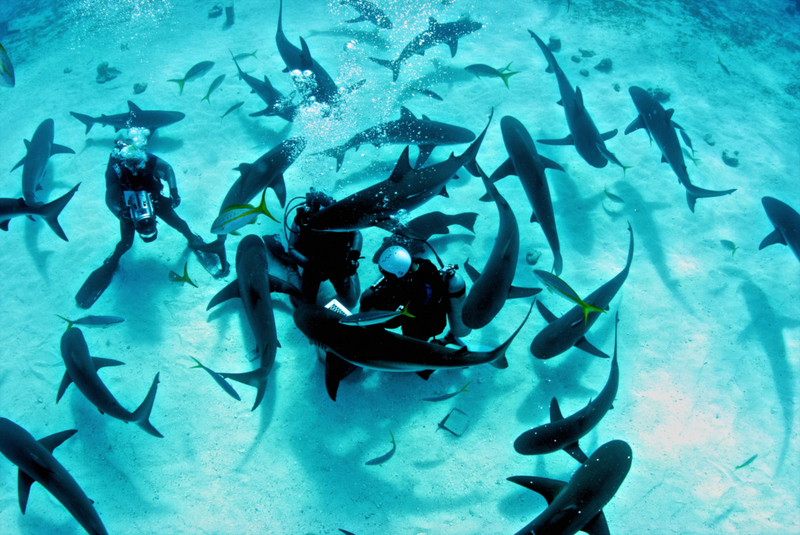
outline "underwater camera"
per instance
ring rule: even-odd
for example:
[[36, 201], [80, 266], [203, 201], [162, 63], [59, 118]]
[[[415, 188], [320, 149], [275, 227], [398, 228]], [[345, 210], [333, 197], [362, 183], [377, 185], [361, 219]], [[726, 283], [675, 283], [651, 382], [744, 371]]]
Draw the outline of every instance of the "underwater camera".
[[157, 236], [156, 219], [153, 209], [151, 195], [146, 191], [123, 191], [126, 206], [130, 209], [130, 216], [134, 223], [135, 228], [144, 242], [151, 242], [155, 240]]

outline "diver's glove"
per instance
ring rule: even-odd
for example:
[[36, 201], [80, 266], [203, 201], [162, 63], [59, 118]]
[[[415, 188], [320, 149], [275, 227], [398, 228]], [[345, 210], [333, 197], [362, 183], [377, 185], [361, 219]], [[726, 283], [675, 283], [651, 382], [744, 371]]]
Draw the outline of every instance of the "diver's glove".
[[348, 276], [352, 276], [356, 273], [359, 266], [360, 255], [360, 251], [355, 250], [351, 250], [348, 254], [347, 265], [346, 272]]
[[179, 206], [181, 202], [181, 198], [178, 192], [177, 188], [170, 188], [170, 195], [172, 202], [172, 207], [175, 208]]

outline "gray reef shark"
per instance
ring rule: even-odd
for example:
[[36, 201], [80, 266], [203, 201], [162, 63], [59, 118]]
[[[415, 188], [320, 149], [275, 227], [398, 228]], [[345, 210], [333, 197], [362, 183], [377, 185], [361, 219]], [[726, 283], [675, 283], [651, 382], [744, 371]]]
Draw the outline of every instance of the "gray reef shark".
[[435, 146], [468, 143], [475, 139], [475, 134], [467, 129], [457, 126], [431, 120], [423, 114], [422, 119], [417, 119], [412, 112], [405, 107], [401, 107], [401, 115], [400, 119], [377, 125], [358, 133], [341, 146], [326, 150], [324, 154], [335, 158], [337, 162], [336, 172], [340, 170], [346, 152], [351, 149], [357, 149], [364, 144], [371, 144], [378, 147], [384, 144], [414, 144], [419, 146], [419, 153], [415, 165], [416, 169], [426, 162]]
[[71, 115], [86, 125], [86, 134], [88, 134], [94, 124], [100, 124], [104, 126], [112, 126], [117, 133], [119, 130], [133, 127], [146, 128], [152, 133], [158, 128], [162, 128], [175, 123], [181, 120], [185, 117], [184, 113], [175, 111], [143, 110], [131, 101], [128, 101], [129, 111], [125, 113], [110, 115], [101, 114], [101, 116], [96, 118], [86, 115], [74, 112], [70, 112]]
[[393, 81], [397, 81], [402, 63], [413, 55], [424, 55], [426, 50], [440, 44], [448, 44], [452, 58], [457, 54], [458, 40], [482, 28], [482, 24], [474, 21], [466, 15], [454, 22], [440, 23], [433, 17], [429, 17], [429, 25], [427, 29], [412, 39], [403, 49], [396, 60], [387, 60], [371, 57], [369, 58], [380, 65], [391, 69], [393, 73]]
[[[501, 119], [501, 127], [503, 138], [509, 157], [489, 178], [493, 182], [509, 175], [518, 175], [533, 210], [530, 221], [539, 223], [554, 256], [553, 271], [557, 276], [561, 273], [563, 266], [551, 197], [545, 173], [546, 168], [564, 171], [559, 164], [538, 154], [531, 136], [523, 124], [514, 117], [506, 116]], [[487, 194], [481, 200], [489, 199]]]
[[58, 403], [70, 384], [74, 383], [83, 395], [102, 413], [126, 422], [134, 422], [148, 433], [156, 437], [163, 438], [162, 434], [153, 427], [149, 420], [159, 381], [159, 373], [155, 375], [149, 392], [139, 407], [132, 413], [122, 407], [99, 377], [97, 371], [103, 367], [124, 365], [119, 361], [90, 356], [89, 350], [82, 332], [79, 327], [72, 327], [63, 334], [61, 340], [61, 352], [66, 368], [57, 396]]
[[613, 497], [629, 472], [632, 462], [632, 450], [626, 442], [619, 440], [613, 440], [599, 447], [586, 462], [577, 469], [568, 482], [529, 476], [515, 476], [507, 479], [540, 494], [547, 500], [549, 506], [531, 522], [515, 535], [572, 535], [581, 530], [592, 535], [609, 535], [609, 529], [602, 509]]
[[301, 71], [310, 71], [313, 75], [314, 79], [311, 85], [311, 94], [319, 103], [330, 104], [338, 94], [338, 89], [333, 79], [317, 61], [313, 59], [304, 38], [300, 38], [302, 48], [297, 47], [289, 42], [282, 28], [282, 6], [283, 0], [280, 0], [278, 23], [276, 34], [276, 42], [279, 54], [287, 66], [283, 72]]
[[462, 308], [462, 319], [465, 326], [471, 329], [478, 329], [488, 325], [502, 308], [508, 298], [527, 297], [537, 294], [541, 289], [516, 288], [512, 285], [516, 270], [519, 250], [519, 229], [514, 215], [508, 203], [496, 189], [477, 164], [485, 186], [496, 204], [500, 220], [496, 239], [482, 272], [478, 274], [466, 261], [464, 265], [473, 282]]
[[580, 156], [590, 165], [597, 168], [606, 167], [608, 160], [625, 169], [627, 168], [605, 147], [605, 141], [614, 137], [617, 133], [616, 129], [601, 135], [584, 104], [582, 93], [579, 87], [573, 89], [548, 47], [535, 33], [529, 30], [530, 35], [538, 44], [548, 62], [548, 72], [553, 71], [556, 76], [561, 97], [559, 103], [563, 108], [570, 133], [566, 138], [558, 140], [537, 140], [541, 143], [552, 145], [574, 145]]
[[656, 143], [662, 154], [662, 163], [668, 163], [678, 178], [679, 183], [685, 187], [688, 206], [693, 213], [697, 198], [717, 197], [730, 194], [737, 189], [721, 190], [708, 190], [700, 188], [692, 184], [689, 178], [679, 140], [676, 133], [676, 129], [681, 131], [685, 141], [689, 140], [684, 130], [672, 120], [673, 109], [665, 110], [661, 105], [648, 91], [636, 86], [630, 86], [629, 91], [639, 115], [625, 130], [626, 135], [642, 127]]
[[563, 416], [556, 398], [551, 399], [550, 410], [550, 422], [546, 424], [533, 428], [521, 434], [514, 442], [514, 447], [517, 452], [523, 455], [532, 455], [550, 453], [563, 449], [579, 462], [585, 463], [588, 459], [579, 446], [579, 440], [593, 429], [612, 406], [618, 389], [619, 381], [619, 370], [617, 358], [617, 329], [615, 324], [615, 341], [610, 373], [606, 384], [595, 399], [591, 400], [583, 409], [565, 418]]
[[[243, 163], [234, 169], [240, 171], [240, 176], [231, 187], [220, 205], [219, 214], [232, 205], [243, 205], [251, 202], [265, 188], [271, 188], [275, 193], [282, 208], [286, 201], [286, 187], [284, 179], [284, 173], [306, 147], [306, 140], [297, 136], [281, 142], [251, 164]], [[230, 267], [227, 261], [227, 257], [224, 245], [227, 238], [226, 233], [218, 236], [216, 240], [198, 248], [202, 251], [218, 253], [221, 261], [221, 271], [217, 276], [225, 276], [229, 271]]]
[[[598, 357], [609, 358], [609, 356], [591, 344], [586, 340], [585, 335], [600, 315], [600, 312], [590, 311], [584, 321], [584, 311], [580, 305], [575, 306], [562, 316], [558, 318], [542, 304], [537, 301], [537, 307], [544, 318], [548, 323], [535, 337], [530, 346], [530, 350], [534, 357], [541, 359], [550, 359], [566, 351], [574, 346]], [[630, 241], [626, 265], [616, 276], [601, 286], [584, 299], [584, 302], [600, 309], [607, 310], [610, 303], [625, 281], [629, 273], [634, 251], [634, 240], [632, 230], [629, 223]]]
[[66, 236], [57, 219], [62, 210], [71, 199], [81, 183], [79, 183], [63, 196], [46, 204], [39, 204], [32, 206], [28, 205], [24, 199], [0, 198], [0, 229], [7, 231], [10, 219], [21, 216], [40, 216], [61, 239], [68, 241]]
[[359, 11], [359, 17], [345, 21], [347, 23], [371, 22], [380, 28], [387, 29], [391, 29], [393, 24], [384, 11], [377, 7], [374, 3], [367, 0], [340, 0], [340, 5], [348, 5]]
[[266, 389], [268, 377], [274, 365], [279, 344], [270, 293], [270, 284], [268, 273], [267, 249], [262, 239], [254, 235], [247, 235], [241, 241], [237, 249], [236, 262], [237, 278], [220, 291], [208, 304], [207, 311], [225, 301], [235, 298], [241, 298], [244, 310], [257, 343], [258, 368], [249, 372], [241, 373], [218, 373], [223, 377], [257, 388], [256, 398], [251, 410], [255, 410], [263, 399]]
[[392, 217], [402, 210], [411, 211], [439, 194], [446, 196], [446, 185], [460, 168], [472, 162], [478, 151], [491, 121], [491, 115], [486, 128], [461, 156], [452, 155], [445, 161], [419, 169], [414, 169], [409, 163], [409, 148], [406, 147], [390, 177], [384, 181], [353, 194], [319, 211], [311, 217], [308, 224], [309, 228], [316, 230], [343, 231], [356, 230], [372, 226], [389, 225]]
[[236, 59], [231, 51], [231, 54], [235, 63], [240, 77], [251, 88], [253, 92], [267, 104], [267, 108], [258, 112], [250, 114], [251, 117], [262, 116], [278, 116], [292, 123], [297, 110], [297, 106], [292, 104], [281, 92], [275, 89], [267, 77], [262, 81], [242, 71]]
[[46, 119], [39, 125], [30, 141], [24, 140], [27, 151], [26, 155], [12, 168], [11, 172], [23, 165], [22, 185], [23, 197], [28, 206], [35, 206], [44, 204], [36, 198], [36, 191], [41, 189], [41, 183], [44, 177], [48, 161], [52, 155], [68, 153], [75, 154], [74, 150], [68, 147], [54, 143], [54, 119]]
[[339, 382], [343, 375], [336, 371], [346, 367], [346, 363], [375, 370], [401, 372], [416, 372], [426, 379], [432, 370], [462, 368], [488, 363], [499, 369], [507, 368], [508, 364], [505, 355], [507, 349], [529, 317], [532, 305], [522, 323], [504, 343], [490, 351], [470, 351], [467, 347], [453, 348], [412, 338], [377, 327], [364, 328], [345, 325], [338, 321], [345, 316], [318, 305], [303, 304], [296, 309], [293, 316], [296, 325], [311, 341], [326, 350], [326, 385], [331, 399], [335, 400]]
[[771, 197], [762, 197], [762, 204], [769, 219], [775, 228], [775, 230], [766, 236], [759, 246], [759, 250], [774, 244], [783, 244], [788, 246], [798, 260], [800, 260], [800, 214], [784, 202]]
[[107, 532], [92, 502], [75, 480], [64, 467], [52, 454], [53, 450], [78, 431], [68, 430], [45, 437], [38, 441], [27, 431], [17, 424], [5, 418], [0, 418], [0, 452], [19, 468], [18, 477], [18, 495], [21, 512], [25, 514], [31, 487], [35, 481], [39, 483], [66, 508], [79, 524], [91, 535], [107, 535]]

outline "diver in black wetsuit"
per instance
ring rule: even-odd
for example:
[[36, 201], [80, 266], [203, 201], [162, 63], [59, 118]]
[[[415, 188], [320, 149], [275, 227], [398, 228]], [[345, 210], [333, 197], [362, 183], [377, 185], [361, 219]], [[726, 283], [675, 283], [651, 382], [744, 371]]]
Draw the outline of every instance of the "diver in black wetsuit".
[[[110, 155], [106, 171], [106, 203], [109, 209], [120, 221], [120, 240], [112, 254], [87, 279], [76, 296], [76, 303], [82, 308], [90, 308], [108, 286], [123, 254], [131, 248], [136, 232], [144, 242], [153, 242], [157, 237], [157, 217], [183, 234], [189, 242], [189, 247], [194, 249], [206, 243], [191, 231], [188, 225], [174, 210], [181, 202], [173, 169], [168, 163], [154, 155], [145, 151], [149, 130], [142, 128], [130, 128], [128, 140], [120, 141]], [[162, 195], [162, 181], [168, 182], [170, 197]]]
[[375, 310], [393, 311], [404, 308], [406, 313], [381, 324], [385, 328], [401, 327], [403, 335], [426, 341], [442, 333], [450, 320], [450, 331], [443, 341], [460, 343], [454, 338], [464, 336], [470, 332], [461, 322], [461, 309], [465, 295], [465, 282], [456, 272], [457, 266], [448, 266], [440, 271], [432, 262], [423, 258], [413, 257], [401, 246], [393, 246], [386, 249], [380, 256], [378, 263], [382, 278], [364, 292], [360, 300], [360, 312]]
[[[288, 235], [288, 253], [284, 250], [277, 235], [265, 240], [271, 253], [287, 264], [301, 268], [301, 291], [305, 303], [315, 303], [321, 283], [329, 279], [337, 294], [338, 299], [347, 307], [354, 307], [360, 294], [360, 284], [357, 272], [362, 246], [362, 234], [358, 231], [336, 232], [327, 232], [314, 230], [307, 227], [309, 219], [320, 210], [334, 203], [334, 199], [322, 192], [313, 188], [305, 195], [305, 202], [296, 208], [296, 214]], [[289, 208], [287, 214], [293, 209]]]

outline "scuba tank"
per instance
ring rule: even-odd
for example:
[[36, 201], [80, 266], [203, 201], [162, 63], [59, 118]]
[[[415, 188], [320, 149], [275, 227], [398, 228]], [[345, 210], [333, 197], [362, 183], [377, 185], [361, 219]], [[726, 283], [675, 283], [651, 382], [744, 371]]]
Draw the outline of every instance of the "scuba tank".
[[471, 329], [465, 326], [462, 320], [462, 309], [466, 296], [466, 285], [464, 279], [456, 272], [458, 265], [449, 265], [442, 269], [443, 280], [447, 287], [446, 299], [449, 301], [449, 309], [447, 314], [450, 331], [453, 335], [459, 338], [464, 337], [470, 334]]

